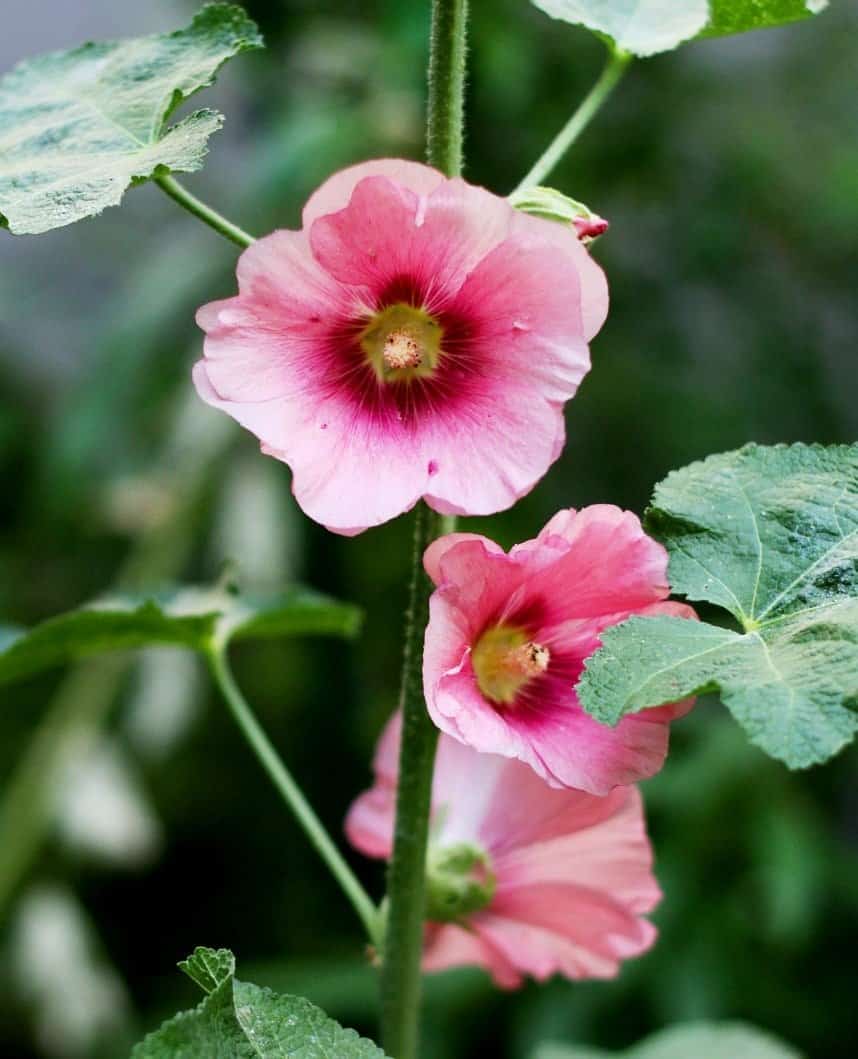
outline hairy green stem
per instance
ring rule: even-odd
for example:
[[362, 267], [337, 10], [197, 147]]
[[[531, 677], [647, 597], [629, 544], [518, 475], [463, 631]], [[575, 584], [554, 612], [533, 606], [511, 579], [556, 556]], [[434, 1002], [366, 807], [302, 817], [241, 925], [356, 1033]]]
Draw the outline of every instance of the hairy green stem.
[[520, 191], [542, 183], [548, 176], [596, 115], [621, 79], [629, 64], [632, 56], [628, 53], [613, 49], [598, 80], [573, 114], [515, 190]]
[[421, 503], [415, 513], [413, 569], [406, 623], [405, 647], [400, 702], [403, 717], [393, 854], [388, 873], [388, 907], [382, 973], [382, 1040], [386, 1053], [399, 1059], [413, 1059], [417, 1055], [420, 990], [420, 961], [422, 952], [425, 897], [425, 870], [434, 759], [438, 733], [426, 710], [422, 682], [422, 655], [431, 583], [422, 568], [422, 554], [442, 528], [441, 519]]
[[310, 841], [338, 883], [365, 927], [369, 939], [375, 946], [379, 944], [379, 915], [378, 910], [345, 860], [298, 785], [291, 775], [256, 718], [236, 683], [222, 649], [213, 645], [206, 655], [211, 673], [245, 738]]
[[232, 242], [244, 248], [250, 246], [256, 239], [226, 219], [189, 192], [170, 175], [154, 176], [153, 181], [169, 196], [181, 206]]
[[[381, 976], [381, 1007], [382, 1041], [386, 1053], [396, 1059], [417, 1059], [419, 1031], [420, 979], [425, 903], [425, 872], [434, 760], [438, 734], [428, 715], [422, 689], [422, 656], [431, 585], [421, 566], [424, 550], [440, 533], [453, 531], [455, 520], [436, 515], [421, 503], [415, 512], [414, 549], [400, 700], [402, 726], [393, 851], [388, 873], [386, 925]], [[428, 77], [427, 160], [448, 176], [458, 176], [462, 171], [466, 50], [467, 0], [433, 0]]]
[[468, 11], [468, 0], [433, 0], [428, 78], [427, 157], [429, 163], [449, 176], [461, 175], [463, 160], [464, 94], [466, 59], [466, 26]]

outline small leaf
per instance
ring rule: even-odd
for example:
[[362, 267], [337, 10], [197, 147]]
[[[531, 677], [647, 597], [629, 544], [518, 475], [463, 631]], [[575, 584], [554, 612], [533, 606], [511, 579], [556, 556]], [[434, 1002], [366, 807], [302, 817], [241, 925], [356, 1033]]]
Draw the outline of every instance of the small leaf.
[[671, 618], [633, 618], [604, 632], [602, 649], [590, 657], [578, 688], [583, 705], [596, 719], [614, 724], [624, 715], [705, 691], [720, 690], [724, 702], [757, 746], [796, 769], [824, 761], [853, 739], [858, 723], [858, 446], [747, 446], [739, 451], [715, 456], [669, 475], [657, 488], [646, 522], [648, 530], [666, 545], [670, 555], [670, 579], [673, 590], [692, 600], [717, 604], [731, 613], [743, 631]]
[[297, 586], [265, 596], [242, 597], [219, 587], [185, 587], [151, 597], [119, 595], [98, 600], [89, 605], [48, 620], [11, 640], [4, 648], [0, 641], [0, 685], [79, 658], [109, 651], [171, 644], [203, 651], [214, 637], [223, 645], [232, 640], [295, 635], [328, 635], [350, 637], [357, 633], [362, 618], [358, 608]]
[[179, 968], [186, 974], [207, 993], [212, 993], [225, 981], [234, 975], [235, 969], [235, 958], [232, 952], [227, 949], [214, 950], [206, 947], [197, 947], [192, 955], [178, 964]]
[[697, 37], [738, 33], [753, 29], [774, 26], [806, 18], [823, 10], [828, 5], [826, 0], [701, 0], [555, 0], [531, 0], [536, 6], [551, 16], [572, 23], [582, 25], [599, 34], [608, 37], [618, 49], [644, 57], [673, 49], [681, 43]]
[[674, 1026], [651, 1036], [630, 1049], [620, 1052], [608, 1052], [582, 1047], [547, 1044], [538, 1048], [532, 1059], [803, 1059], [797, 1051], [767, 1033], [752, 1026], [741, 1023], [722, 1023], [692, 1022]]
[[15, 234], [40, 233], [91, 216], [119, 202], [129, 184], [168, 171], [191, 171], [201, 168], [209, 136], [222, 125], [222, 116], [211, 110], [199, 110], [169, 128], [166, 121], [189, 96], [212, 83], [220, 65], [238, 53], [263, 46], [256, 26], [241, 8], [229, 3], [211, 3], [202, 9], [187, 28], [170, 34], [106, 43], [89, 43], [71, 51], [48, 54], [21, 63], [0, 81], [0, 226], [5, 223]]
[[132, 1052], [132, 1059], [202, 1059], [217, 1055], [221, 1059], [282, 1059], [287, 1056], [299, 1059], [385, 1059], [384, 1054], [374, 1043], [341, 1026], [304, 998], [280, 994], [233, 978], [235, 959], [229, 951], [198, 948], [190, 958], [179, 965], [209, 993], [202, 1003], [191, 1011], [179, 1014], [144, 1039]]

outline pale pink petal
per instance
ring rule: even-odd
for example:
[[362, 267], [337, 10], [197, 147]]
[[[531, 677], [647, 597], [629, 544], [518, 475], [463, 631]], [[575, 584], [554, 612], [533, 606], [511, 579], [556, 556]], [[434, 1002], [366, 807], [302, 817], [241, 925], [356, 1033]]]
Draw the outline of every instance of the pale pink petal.
[[508, 958], [485, 940], [477, 933], [455, 924], [432, 924], [427, 927], [422, 966], [425, 972], [434, 972], [462, 966], [477, 966], [489, 971], [499, 988], [512, 989], [522, 985], [522, 978]]
[[381, 858], [390, 856], [392, 849], [395, 815], [395, 804], [402, 722], [401, 711], [396, 711], [388, 721], [377, 744], [373, 761], [374, 785], [354, 801], [347, 815], [344, 827], [347, 836], [352, 845], [368, 856]]
[[303, 227], [307, 231], [318, 217], [340, 211], [347, 206], [356, 185], [365, 178], [371, 176], [381, 176], [412, 191], [419, 196], [429, 194], [445, 181], [445, 176], [440, 171], [417, 162], [399, 159], [386, 158], [371, 160], [353, 165], [335, 173], [314, 192], [305, 205], [302, 216]]
[[[605, 979], [616, 977], [622, 955], [603, 955], [576, 944], [552, 931], [488, 913], [481, 913], [472, 921], [472, 927], [486, 943], [496, 949], [521, 972], [541, 982], [558, 973], [572, 980], [588, 978]], [[651, 944], [655, 933], [653, 927], [650, 936], [641, 946], [641, 952]]]
[[617, 961], [637, 955], [651, 946], [655, 936], [653, 925], [637, 915], [609, 892], [602, 892], [561, 882], [536, 884], [526, 887], [499, 887], [490, 909], [491, 915], [535, 927], [558, 936], [599, 957]]
[[306, 237], [300, 232], [279, 231], [257, 241], [240, 256], [238, 270], [240, 296], [201, 307], [197, 315], [198, 324], [206, 333], [204, 348], [207, 378], [221, 400], [270, 402], [275, 399], [301, 399], [308, 390], [320, 387], [325, 346], [333, 322], [339, 315], [354, 310], [354, 294], [348, 294], [319, 268], [312, 257]]
[[[498, 859], [521, 847], [526, 861], [530, 847], [543, 845], [556, 838], [594, 830], [600, 833], [607, 822], [626, 815], [629, 806], [636, 810], [640, 827], [643, 821], [639, 800], [634, 800], [629, 793], [634, 788], [617, 788], [605, 797], [595, 797], [580, 790], [551, 788], [530, 768], [517, 760], [503, 760], [502, 770], [494, 785], [495, 796], [486, 807], [478, 833], [479, 841]], [[494, 755], [480, 755], [480, 759], [495, 760]], [[441, 744], [447, 746], [453, 741], [444, 739]], [[562, 868], [564, 860], [561, 856], [557, 865]]]
[[[572, 885], [582, 890], [601, 892], [609, 890], [612, 897], [639, 915], [651, 911], [661, 898], [661, 891], [652, 873], [652, 854], [647, 837], [640, 794], [635, 787], [618, 788], [606, 798], [595, 798], [578, 794], [579, 803], [543, 820], [541, 826], [530, 829], [531, 837], [514, 840], [502, 834], [500, 822], [483, 821], [483, 834], [490, 830], [496, 833], [500, 844], [492, 847], [493, 864], [504, 891], [546, 884]], [[608, 806], [600, 813], [593, 803], [607, 802]]]
[[534, 487], [561, 453], [565, 436], [562, 404], [546, 401], [541, 394], [525, 385], [515, 388], [507, 378], [508, 385], [493, 389], [471, 404], [474, 429], [463, 431], [459, 421], [441, 415], [427, 423], [424, 432], [426, 454], [434, 469], [424, 496], [429, 506], [442, 514], [463, 515], [483, 515], [507, 509]]
[[381, 786], [376, 786], [366, 791], [355, 799], [346, 817], [344, 828], [348, 840], [354, 847], [367, 856], [377, 858], [389, 858], [392, 852], [395, 811], [395, 788], [388, 790]]

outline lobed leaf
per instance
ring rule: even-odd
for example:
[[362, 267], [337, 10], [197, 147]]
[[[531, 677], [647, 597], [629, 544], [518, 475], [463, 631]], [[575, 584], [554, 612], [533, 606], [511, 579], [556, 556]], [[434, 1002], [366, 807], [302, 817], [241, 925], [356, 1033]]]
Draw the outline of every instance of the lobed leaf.
[[197, 948], [192, 956], [179, 965], [207, 991], [207, 996], [195, 1009], [177, 1015], [145, 1038], [132, 1052], [132, 1059], [200, 1059], [204, 1056], [217, 1056], [221, 1059], [329, 1059], [385, 1059], [384, 1054], [374, 1043], [341, 1026], [304, 998], [281, 994], [234, 979], [234, 958], [229, 950]]
[[827, 5], [827, 0], [684, 0], [680, 3], [675, 0], [531, 0], [536, 6], [554, 18], [584, 26], [609, 39], [616, 48], [644, 57], [672, 49], [684, 42], [700, 36], [712, 36], [738, 33], [754, 29], [776, 26], [806, 18], [822, 11]]
[[604, 632], [601, 649], [589, 659], [578, 689], [583, 705], [598, 720], [615, 725], [624, 715], [714, 689], [757, 746], [796, 769], [825, 761], [854, 738], [858, 722], [858, 445], [825, 447], [800, 445], [767, 447], [753, 445], [697, 463], [671, 474], [658, 487], [645, 526], [669, 550], [671, 588], [691, 600], [713, 603], [732, 613], [742, 631], [672, 618], [633, 618]]
[[91, 216], [119, 202], [129, 184], [172, 171], [191, 171], [201, 168], [210, 135], [222, 126], [223, 116], [212, 110], [199, 110], [168, 128], [169, 117], [190, 95], [211, 84], [220, 65], [238, 53], [263, 46], [256, 26], [238, 5], [214, 2], [202, 8], [187, 28], [173, 33], [106, 43], [89, 43], [71, 51], [47, 54], [21, 63], [0, 80], [0, 223], [16, 234], [39, 233]]
[[305, 588], [294, 587], [268, 595], [243, 597], [220, 587], [183, 587], [151, 597], [118, 595], [98, 600], [84, 607], [50, 619], [5, 641], [0, 638], [0, 685], [79, 658], [110, 651], [157, 645], [175, 645], [203, 651], [213, 638], [223, 645], [233, 640], [292, 635], [329, 635], [350, 637], [358, 632], [362, 613], [353, 605], [342, 603]]
[[798, 1052], [767, 1033], [749, 1025], [737, 1022], [729, 1023], [693, 1022], [674, 1026], [651, 1036], [630, 1049], [618, 1053], [574, 1046], [547, 1044], [537, 1049], [533, 1059], [802, 1059]]

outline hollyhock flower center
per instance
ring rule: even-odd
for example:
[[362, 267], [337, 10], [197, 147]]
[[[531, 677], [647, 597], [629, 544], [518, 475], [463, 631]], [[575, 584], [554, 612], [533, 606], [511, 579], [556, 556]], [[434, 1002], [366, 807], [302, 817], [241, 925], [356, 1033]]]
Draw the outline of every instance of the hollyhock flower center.
[[454, 922], [470, 915], [487, 906], [493, 899], [496, 887], [496, 879], [489, 856], [485, 850], [467, 843], [459, 843], [450, 846], [430, 847], [427, 862], [426, 899], [426, 919], [433, 922]]
[[362, 349], [380, 382], [400, 382], [418, 378], [432, 377], [442, 356], [441, 345], [443, 330], [435, 318], [423, 309], [401, 302], [386, 307], [373, 315], [358, 338]]
[[524, 629], [503, 624], [486, 629], [472, 650], [472, 665], [480, 691], [489, 700], [500, 705], [511, 705], [521, 690], [533, 679], [545, 673], [550, 662], [550, 652], [548, 648], [532, 640]]

